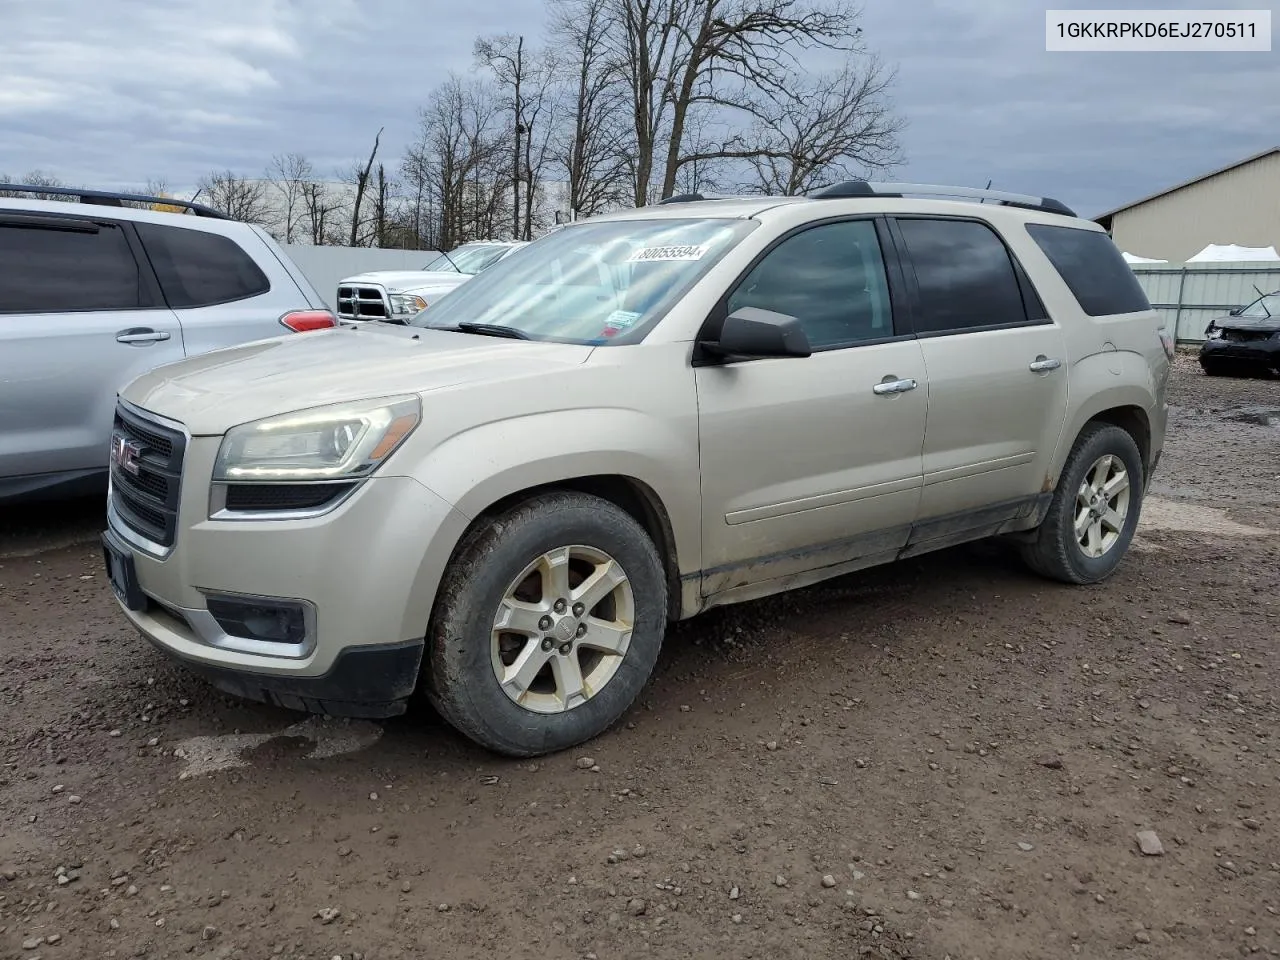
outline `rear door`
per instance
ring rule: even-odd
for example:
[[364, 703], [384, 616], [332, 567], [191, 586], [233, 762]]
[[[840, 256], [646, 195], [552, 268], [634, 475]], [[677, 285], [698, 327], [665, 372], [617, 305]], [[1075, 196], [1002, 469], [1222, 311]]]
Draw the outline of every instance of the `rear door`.
[[196, 227], [182, 227], [139, 221], [137, 229], [167, 302], [181, 321], [187, 356], [225, 347], [290, 333], [279, 321], [288, 311], [309, 309], [310, 303], [278, 258], [255, 233], [234, 223], [235, 236], [219, 233], [220, 221]]
[[985, 527], [1028, 511], [1031, 498], [1043, 491], [1067, 406], [1068, 368], [1062, 329], [1047, 314], [1025, 273], [998, 233], [982, 219], [922, 217], [898, 217], [896, 228], [913, 290], [913, 318], [928, 375], [928, 415], [923, 451], [923, 485], [919, 527], [913, 541]]
[[4, 213], [0, 215], [0, 479], [105, 469], [116, 393], [128, 382], [157, 365], [183, 358], [180, 322], [163, 302], [130, 224], [96, 217], [68, 217], [44, 214]]

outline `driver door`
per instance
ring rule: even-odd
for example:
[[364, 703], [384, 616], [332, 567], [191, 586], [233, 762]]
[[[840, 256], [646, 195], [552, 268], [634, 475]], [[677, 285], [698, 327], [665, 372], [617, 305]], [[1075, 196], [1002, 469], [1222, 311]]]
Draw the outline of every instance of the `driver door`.
[[789, 586], [785, 579], [827, 567], [832, 574], [893, 558], [905, 544], [919, 506], [928, 388], [921, 346], [896, 318], [883, 248], [884, 227], [875, 219], [854, 219], [807, 227], [785, 237], [763, 256], [727, 297], [721, 316], [747, 305], [799, 318], [814, 352], [807, 358], [772, 358], [699, 366], [694, 370], [699, 404], [703, 521], [704, 597], [753, 586], [761, 594]]

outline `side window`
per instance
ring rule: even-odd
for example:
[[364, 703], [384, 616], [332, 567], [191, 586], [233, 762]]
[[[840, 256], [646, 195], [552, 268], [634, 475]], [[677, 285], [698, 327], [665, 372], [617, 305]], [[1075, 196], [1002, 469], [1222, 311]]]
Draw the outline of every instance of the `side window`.
[[991, 228], [975, 221], [918, 219], [911, 218], [898, 221], [916, 276], [920, 302], [915, 324], [917, 334], [960, 332], [975, 328], [1028, 323], [1028, 317], [1014, 264], [1003, 242]]
[[76, 221], [63, 228], [45, 225], [0, 224], [0, 314], [50, 313], [139, 309], [149, 305], [139, 269], [122, 229], [116, 225]]
[[1150, 305], [1131, 268], [1126, 264], [1111, 238], [1099, 231], [1043, 224], [1027, 224], [1027, 230], [1061, 276], [1086, 314], [1090, 316], [1102, 316], [1147, 311]]
[[891, 305], [883, 260], [874, 222], [867, 219], [819, 225], [786, 239], [766, 255], [741, 282], [728, 299], [728, 313], [743, 307], [756, 307], [794, 316], [800, 321], [813, 348], [841, 346], [894, 335]]
[[213, 305], [245, 299], [267, 292], [270, 288], [269, 280], [257, 265], [233, 240], [215, 233], [139, 222], [137, 228], [169, 305], [175, 308], [189, 308]]

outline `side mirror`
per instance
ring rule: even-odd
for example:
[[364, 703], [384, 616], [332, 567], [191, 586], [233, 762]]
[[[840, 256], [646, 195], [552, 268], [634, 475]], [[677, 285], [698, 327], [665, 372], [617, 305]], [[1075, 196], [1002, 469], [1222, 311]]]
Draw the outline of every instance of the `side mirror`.
[[1243, 308], [1237, 307], [1230, 310], [1229, 313], [1230, 316], [1239, 316], [1242, 312]]
[[775, 357], [809, 357], [813, 351], [798, 318], [760, 308], [742, 307], [725, 318], [718, 339], [700, 342], [700, 346], [709, 353], [723, 357], [764, 358]]

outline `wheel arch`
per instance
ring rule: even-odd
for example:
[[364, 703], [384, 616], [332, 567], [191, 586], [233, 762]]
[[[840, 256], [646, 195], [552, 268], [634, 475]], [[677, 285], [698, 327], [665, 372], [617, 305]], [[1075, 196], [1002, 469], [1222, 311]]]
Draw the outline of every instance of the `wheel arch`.
[[[1066, 461], [1084, 429], [1092, 422], [1109, 423], [1119, 427], [1132, 436], [1140, 451], [1145, 479], [1151, 472], [1154, 436], [1152, 414], [1157, 405], [1155, 392], [1148, 384], [1140, 382], [1135, 370], [1133, 376], [1123, 378], [1117, 374], [1124, 369], [1118, 366], [1114, 372], [1094, 365], [1088, 375], [1072, 382], [1071, 389], [1087, 399], [1071, 410], [1043, 488], [1046, 493], [1055, 489]], [[1101, 354], [1100, 359], [1115, 358], [1115, 354]], [[1122, 364], [1129, 359], [1127, 354], [1120, 354]], [[1141, 363], [1141, 358], [1134, 356], [1134, 360]]]
[[449, 560], [450, 564], [471, 531], [519, 504], [545, 493], [558, 492], [575, 492], [597, 497], [613, 504], [625, 512], [641, 526], [654, 544], [662, 563], [668, 590], [667, 604], [669, 621], [679, 619], [681, 607], [679, 554], [672, 522], [665, 504], [654, 488], [642, 480], [629, 475], [597, 473], [579, 476], [570, 476], [515, 490], [500, 497], [480, 510], [453, 546]]

